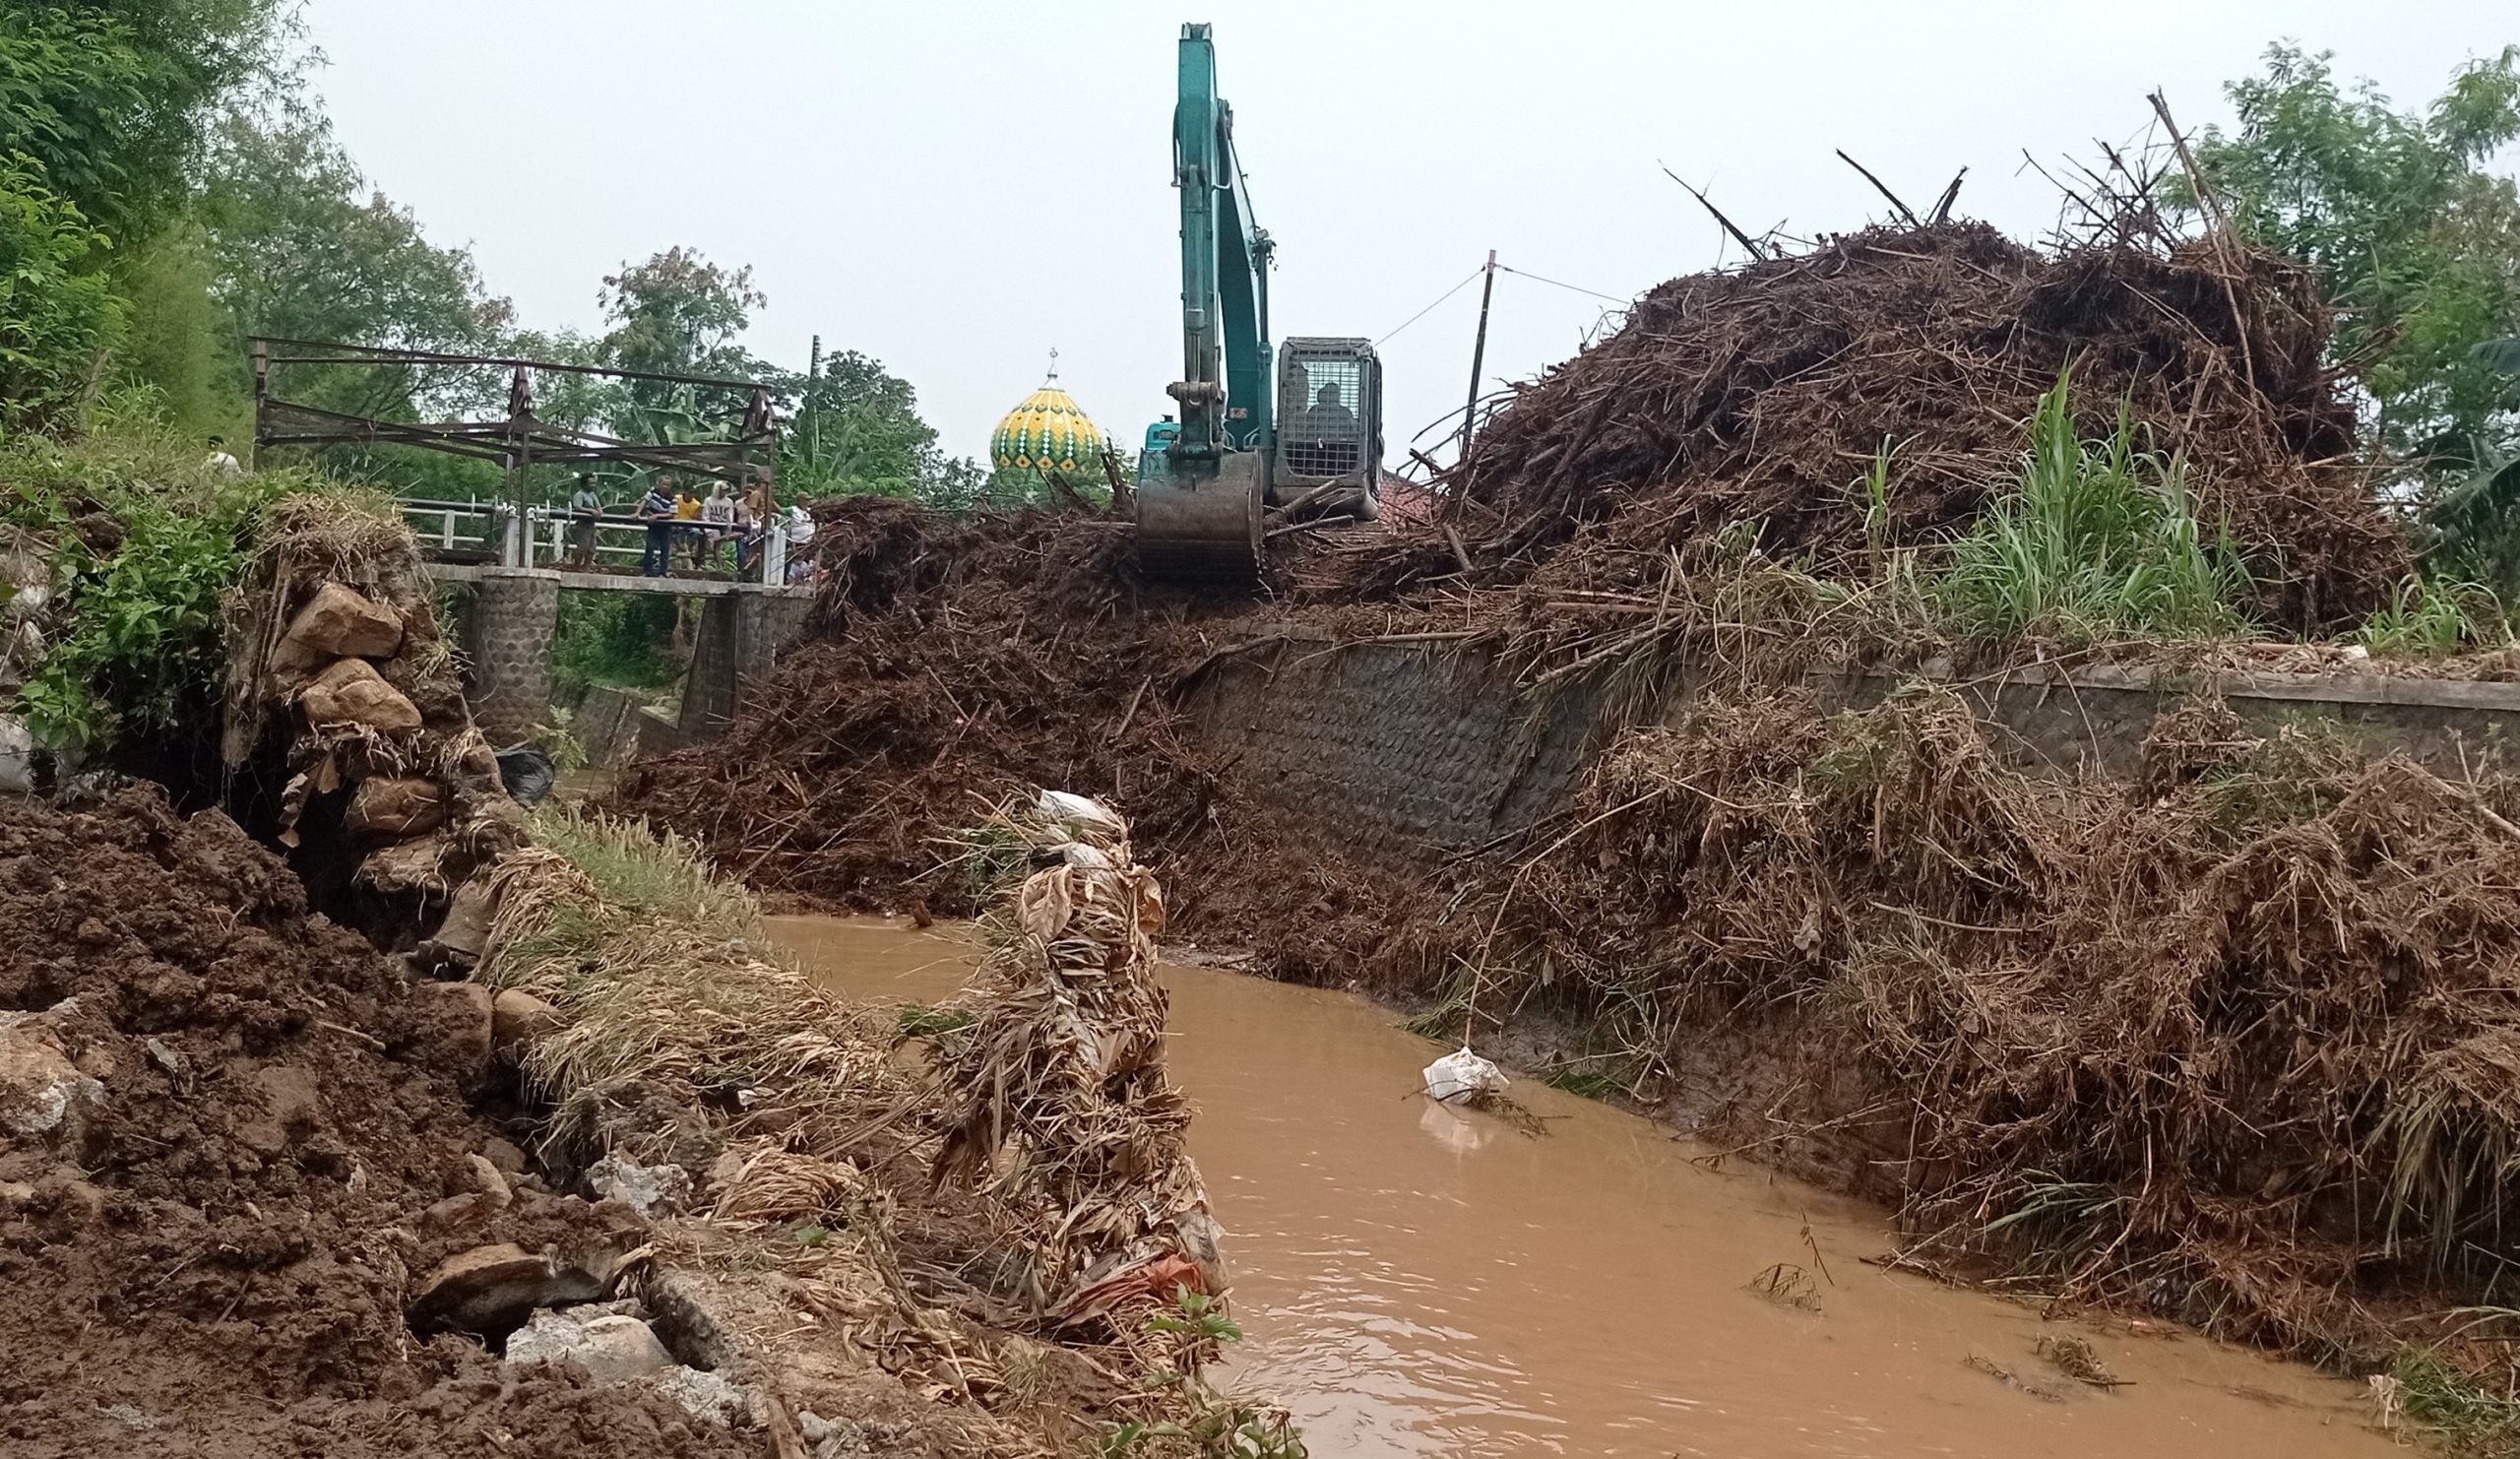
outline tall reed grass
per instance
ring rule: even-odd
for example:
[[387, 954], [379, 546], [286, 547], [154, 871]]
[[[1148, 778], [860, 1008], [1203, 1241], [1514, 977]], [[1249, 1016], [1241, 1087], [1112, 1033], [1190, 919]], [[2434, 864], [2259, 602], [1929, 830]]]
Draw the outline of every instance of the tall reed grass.
[[2061, 372], [2056, 386], [2041, 398], [2017, 483], [1991, 500], [1971, 530], [1953, 541], [1946, 568], [1926, 585], [1935, 606], [1962, 628], [1994, 636], [2028, 635], [2078, 644], [2116, 636], [2198, 637], [2243, 634], [2248, 624], [2238, 605], [2250, 591], [2250, 577], [2227, 529], [2208, 532], [2198, 519], [2181, 458], [2139, 448], [2143, 430], [2122, 402], [2111, 434], [2088, 441], [2078, 431], [2068, 403], [2070, 375]]

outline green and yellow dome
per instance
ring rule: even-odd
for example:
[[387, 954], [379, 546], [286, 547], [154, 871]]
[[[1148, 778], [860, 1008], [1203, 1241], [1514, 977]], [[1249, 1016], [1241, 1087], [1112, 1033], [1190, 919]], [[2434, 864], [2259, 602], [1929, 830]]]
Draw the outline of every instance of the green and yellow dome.
[[1099, 467], [1104, 447], [1104, 437], [1070, 395], [1055, 386], [1054, 380], [1034, 392], [1001, 419], [992, 438], [992, 458], [999, 469], [1070, 472]]

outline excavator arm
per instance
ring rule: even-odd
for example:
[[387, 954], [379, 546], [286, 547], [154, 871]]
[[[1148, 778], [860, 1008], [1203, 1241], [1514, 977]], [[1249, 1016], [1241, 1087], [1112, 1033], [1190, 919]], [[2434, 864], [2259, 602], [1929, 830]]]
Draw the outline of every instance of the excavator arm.
[[1184, 365], [1181, 378], [1166, 386], [1180, 415], [1151, 427], [1140, 457], [1137, 527], [1141, 563], [1160, 575], [1223, 585], [1249, 585], [1260, 569], [1268, 506], [1371, 522], [1377, 513], [1381, 448], [1380, 368], [1369, 340], [1293, 339], [1279, 352], [1270, 334], [1268, 285], [1273, 240], [1256, 224], [1233, 140], [1231, 110], [1219, 95], [1211, 27], [1189, 23], [1180, 33], [1173, 138], [1174, 180], [1179, 194]]
[[1179, 406], [1179, 420], [1151, 428], [1142, 457], [1137, 495], [1140, 556], [1149, 569], [1165, 576], [1245, 582], [1257, 571], [1274, 435], [1266, 278], [1273, 244], [1255, 221], [1232, 140], [1230, 109], [1219, 95], [1211, 27], [1195, 23], [1184, 25], [1178, 47], [1178, 88], [1173, 129], [1173, 162], [1181, 216], [1183, 376], [1166, 388]]
[[1214, 48], [1208, 24], [1187, 24], [1180, 38], [1173, 149], [1180, 212], [1184, 375], [1168, 392], [1182, 405], [1181, 429], [1173, 450], [1176, 459], [1211, 460], [1225, 450], [1267, 450], [1272, 438], [1267, 276], [1273, 245], [1266, 231], [1255, 224], [1247, 187], [1233, 145], [1230, 108], [1218, 95]]

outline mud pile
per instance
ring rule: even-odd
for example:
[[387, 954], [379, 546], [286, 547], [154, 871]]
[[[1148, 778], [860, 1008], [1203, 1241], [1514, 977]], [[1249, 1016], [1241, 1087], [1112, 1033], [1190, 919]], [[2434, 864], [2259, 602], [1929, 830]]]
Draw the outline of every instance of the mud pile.
[[[1886, 442], [1892, 450], [1884, 541], [1923, 544], [1969, 523], [1987, 493], [2013, 480], [2037, 399], [2071, 365], [2074, 403], [2091, 435], [2106, 435], [2122, 401], [2162, 452], [2183, 455], [2205, 518], [2226, 520], [2246, 552], [2269, 620], [2295, 629], [2334, 624], [2365, 614], [2408, 568], [2407, 549], [2354, 467], [2355, 415], [2324, 356], [2331, 322], [2305, 268], [2216, 240], [2040, 254], [1976, 222], [1833, 236], [1805, 254], [1674, 279], [1649, 292], [1610, 336], [1514, 393], [1452, 475], [1459, 531], [1481, 567], [1519, 579], [1558, 556], [1561, 586], [1586, 578], [1621, 583], [1621, 565], [1748, 521], [1760, 524], [1760, 543], [1779, 558], [1811, 553], [1824, 569], [1861, 557], [1870, 544], [1859, 482]], [[1386, 590], [1456, 569], [1450, 545], [1422, 530], [1411, 549], [1372, 571]]]
[[1025, 513], [961, 522], [907, 502], [861, 497], [823, 510], [815, 545], [826, 572], [804, 644], [784, 658], [772, 681], [746, 693], [743, 711], [723, 739], [632, 768], [620, 784], [623, 803], [708, 845], [725, 868], [759, 885], [853, 909], [897, 909], [915, 899], [943, 916], [976, 912], [989, 874], [951, 834], [979, 824], [1006, 793], [1040, 784], [1109, 795], [1125, 806], [1142, 842], [1162, 846], [1193, 833], [1206, 817], [1214, 778], [1189, 747], [1169, 691], [1180, 671], [1220, 641], [1202, 634], [1240, 608], [1153, 599], [1134, 583], [1126, 522], [1094, 515]]
[[473, 1336], [414, 1334], [406, 1310], [440, 1260], [489, 1241], [594, 1264], [637, 1246], [644, 1226], [628, 1209], [555, 1196], [525, 1171], [520, 1150], [467, 1107], [486, 1073], [488, 1018], [461, 985], [409, 985], [361, 939], [309, 913], [298, 878], [217, 812], [181, 821], [149, 790], [85, 810], [0, 804], [0, 1318], [12, 1335], [0, 1368], [0, 1444], [22, 1454], [318, 1452], [351, 1456], [492, 1452], [742, 1454], [756, 1447], [649, 1392], [588, 1387], [570, 1375], [511, 1376]]

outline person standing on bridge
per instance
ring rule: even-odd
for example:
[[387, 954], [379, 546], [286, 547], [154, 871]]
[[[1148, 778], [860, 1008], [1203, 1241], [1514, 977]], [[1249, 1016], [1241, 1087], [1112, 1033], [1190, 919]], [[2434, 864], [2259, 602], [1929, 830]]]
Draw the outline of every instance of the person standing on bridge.
[[579, 570], [592, 570], [595, 564], [598, 522], [602, 512], [602, 503], [595, 488], [595, 477], [590, 474], [579, 474], [569, 507], [572, 518], [574, 564]]
[[810, 581], [812, 562], [808, 547], [813, 539], [816, 525], [810, 513], [811, 500], [800, 491], [792, 501], [786, 525], [788, 545], [786, 560], [787, 579], [790, 584]]
[[671, 476], [662, 475], [654, 479], [639, 504], [636, 514], [646, 525], [641, 572], [643, 576], [662, 577], [670, 575], [676, 512]]
[[[713, 484], [710, 497], [702, 504], [702, 519], [707, 526], [706, 542], [707, 566], [714, 571], [717, 563], [721, 543], [738, 536], [737, 502], [728, 492], [727, 482], [721, 480]], [[741, 554], [739, 545], [737, 555], [739, 564]]]
[[702, 512], [702, 501], [691, 491], [685, 488], [676, 495], [674, 513], [677, 524], [676, 531], [685, 540], [692, 567], [697, 571], [702, 565], [709, 536], [698, 526]]

